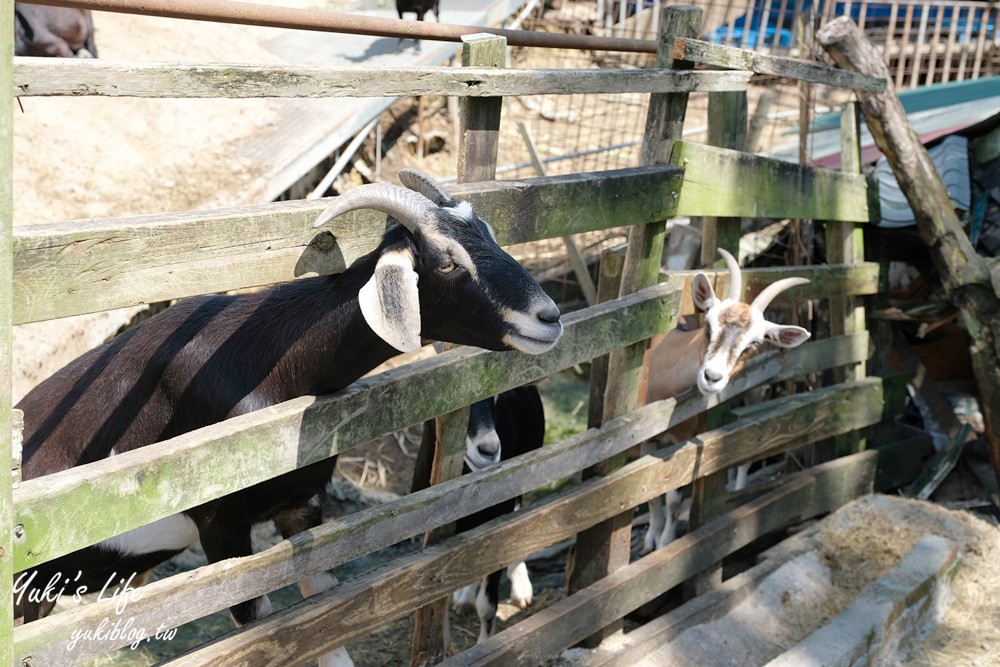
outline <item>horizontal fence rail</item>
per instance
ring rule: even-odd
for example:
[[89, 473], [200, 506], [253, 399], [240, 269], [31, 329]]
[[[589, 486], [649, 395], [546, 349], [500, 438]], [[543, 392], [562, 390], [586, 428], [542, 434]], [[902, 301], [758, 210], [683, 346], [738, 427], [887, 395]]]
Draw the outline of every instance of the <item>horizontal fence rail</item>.
[[14, 88], [17, 96], [92, 96], [169, 98], [281, 98], [384, 97], [434, 95], [469, 97], [630, 93], [717, 92], [746, 90], [751, 75], [750, 71], [675, 71], [655, 69], [614, 70], [586, 69], [518, 69], [438, 67], [334, 67], [275, 65], [164, 63], [119, 63], [111, 61], [19, 57], [15, 59]]
[[[657, 285], [645, 291], [564, 317], [564, 334], [555, 348], [541, 356], [461, 348], [360, 381], [331, 397], [302, 397], [100, 461], [25, 482], [15, 491], [16, 522], [23, 526], [24, 538], [15, 550], [15, 568], [21, 570], [131, 529], [341, 452], [356, 445], [459, 408], [647, 338], [673, 326], [679, 296], [671, 286]], [[83, 525], [77, 516], [80, 505], [119, 507], [122, 511], [102, 513]]]
[[502, 525], [486, 525], [408, 556], [281, 611], [166, 663], [173, 665], [284, 665], [289, 651], [305, 661], [363, 635], [486, 574], [525, 557], [536, 550], [573, 536], [577, 532], [670, 490], [738, 464], [744, 457], [759, 458], [876, 423], [882, 419], [881, 382], [877, 377], [782, 399], [766, 416], [736, 422], [627, 465], [605, 477], [592, 479], [569, 491], [560, 493], [508, 518]]
[[759, 74], [765, 74], [838, 87], [849, 88], [876, 93], [880, 93], [885, 90], [887, 81], [868, 75], [832, 68], [816, 63], [784, 57], [763, 54], [750, 50], [715, 44], [703, 41], [684, 38], [679, 38], [674, 41], [672, 54], [674, 58], [727, 69], [752, 71]]
[[[780, 381], [841, 365], [863, 361], [868, 357], [868, 332], [812, 342], [781, 355], [774, 351], [755, 356], [719, 397], [710, 398], [694, 392], [638, 410], [605, 425], [473, 475], [468, 475], [322, 525], [253, 556], [209, 565], [175, 579], [161, 580], [143, 588], [127, 609], [135, 627], [155, 628], [162, 621], [164, 608], [169, 610], [174, 623], [184, 623], [330, 568], [520, 494], [615, 455], [763, 382]], [[67, 611], [16, 629], [17, 653], [48, 656], [57, 663], [73, 631], [81, 627], [95, 627], [115, 613], [116, 600], [105, 600]], [[75, 658], [96, 657], [109, 648], [106, 642], [74, 646]]]
[[[14, 317], [16, 324], [208, 293], [259, 286], [309, 275], [341, 273], [356, 259], [376, 249], [383, 236], [387, 216], [367, 209], [343, 215], [316, 231], [311, 225], [328, 201], [283, 202], [226, 209], [78, 221], [15, 228]], [[482, 218], [494, 226], [499, 243], [504, 245], [668, 219], [676, 213], [676, 196], [682, 185], [683, 171], [671, 165], [520, 180], [466, 184], [447, 188], [454, 197], [470, 202]]]
[[677, 210], [679, 215], [734, 217], [819, 219], [849, 222], [867, 222], [878, 217], [878, 213], [869, 209], [868, 182], [866, 176], [827, 169], [804, 166], [739, 151], [681, 141], [674, 144], [669, 162], [685, 169]]
[[[385, 228], [385, 215], [374, 211], [354, 211], [315, 231], [310, 224], [326, 204], [321, 201], [293, 201], [226, 209], [56, 223], [15, 228], [14, 317], [17, 324], [209, 293], [253, 287], [309, 275], [342, 273], [354, 260], [377, 248]], [[723, 198], [739, 210], [732, 215], [779, 216], [790, 209], [804, 217], [818, 217], [820, 202], [837, 202], [836, 208], [822, 212], [826, 219], [867, 219], [867, 205], [837, 197], [836, 188], [843, 186], [859, 198], [866, 188], [864, 178], [683, 142], [674, 153], [678, 166], [649, 167], [510, 181], [465, 184], [448, 189], [454, 197], [470, 201], [482, 218], [494, 224], [499, 242], [504, 245], [668, 219], [674, 215], [710, 215], [720, 207], [714, 200]], [[746, 179], [773, 193], [770, 197], [734, 183], [733, 194], [706, 193], [719, 174], [698, 166], [701, 155], [721, 169], [745, 168]], [[790, 176], [809, 190], [800, 197], [775, 185]], [[124, 263], [135, 268], [126, 273], [119, 269]]]
[[[687, 534], [569, 597], [563, 599], [526, 619], [515, 628], [508, 629], [441, 663], [441, 667], [469, 667], [500, 664], [532, 667], [583, 639], [597, 629], [663, 594], [758, 538], [790, 524], [830, 512], [853, 499], [872, 490], [877, 453], [869, 451], [819, 465], [785, 479], [780, 487]], [[616, 649], [609, 645], [585, 658], [584, 665]], [[643, 655], [621, 656], [618, 665], [639, 664]]]

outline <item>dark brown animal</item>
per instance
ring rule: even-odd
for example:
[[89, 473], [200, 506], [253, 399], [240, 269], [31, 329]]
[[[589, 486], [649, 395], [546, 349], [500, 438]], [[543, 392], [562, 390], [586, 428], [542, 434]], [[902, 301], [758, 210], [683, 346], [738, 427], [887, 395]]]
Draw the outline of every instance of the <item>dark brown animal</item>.
[[25, 3], [15, 3], [15, 56], [26, 56], [72, 57], [87, 55], [94, 57], [98, 55], [94, 37], [94, 28], [91, 12], [87, 10], [45, 6]]
[[416, 16], [417, 20], [423, 21], [426, 13], [430, 11], [434, 12], [436, 20], [440, 22], [439, 5], [439, 0], [396, 0], [396, 8], [400, 19], [403, 19], [404, 12], [413, 12]]

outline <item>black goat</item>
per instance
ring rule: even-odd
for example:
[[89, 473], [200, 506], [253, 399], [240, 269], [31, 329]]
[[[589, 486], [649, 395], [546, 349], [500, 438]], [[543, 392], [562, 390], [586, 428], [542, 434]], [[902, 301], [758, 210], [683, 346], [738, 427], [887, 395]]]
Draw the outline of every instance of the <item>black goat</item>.
[[[542, 403], [536, 385], [526, 385], [502, 393], [498, 396], [475, 403], [470, 407], [470, 419], [467, 431], [464, 473], [480, 470], [501, 460], [508, 460], [518, 455], [540, 448], [543, 444], [545, 421]], [[475, 605], [480, 621], [480, 642], [494, 634], [496, 615], [499, 599], [499, 586], [502, 570], [487, 575], [476, 594], [474, 585], [456, 592], [454, 600], [457, 609]], [[424, 426], [423, 436], [415, 467], [412, 490], [416, 491], [427, 487], [430, 479], [435, 447], [434, 421], [427, 421]], [[458, 520], [456, 524], [456, 532], [464, 532], [515, 510], [520, 502], [516, 497]], [[533, 592], [525, 564], [521, 562], [506, 568], [512, 587], [512, 600], [522, 608], [532, 603]]]
[[40, 56], [73, 57], [85, 50], [89, 56], [97, 57], [97, 50], [94, 38], [94, 26], [90, 10], [85, 10], [38, 5], [26, 3], [14, 3], [15, 20], [14, 25], [15, 56]]
[[[305, 279], [238, 296], [206, 296], [187, 299], [72, 362], [30, 392], [17, 406], [25, 413], [23, 477], [30, 479], [125, 452], [296, 397], [337, 391], [400, 351], [417, 349], [423, 337], [499, 350], [514, 349], [534, 354], [550, 350], [562, 333], [558, 309], [526, 271], [497, 245], [490, 227], [475, 215], [469, 203], [454, 201], [424, 174], [405, 169], [399, 178], [409, 189], [386, 184], [360, 186], [334, 199], [315, 226], [353, 209], [374, 208], [400, 223], [389, 226], [378, 249], [354, 262], [343, 274]], [[30, 592], [62, 572], [92, 591], [113, 574], [143, 573], [200, 539], [210, 562], [250, 555], [252, 525], [273, 519], [284, 538], [321, 523], [321, 501], [335, 465], [335, 456], [54, 560], [23, 574], [18, 602], [26, 622], [47, 614], [53, 605], [33, 602]], [[271, 611], [266, 595], [230, 608], [235, 621], [243, 625]], [[335, 580], [323, 572], [299, 583], [305, 596], [327, 589]]]
[[416, 20], [423, 21], [426, 13], [433, 10], [437, 22], [440, 22], [439, 3], [440, 0], [396, 0], [396, 6], [399, 17], [402, 21], [404, 12], [416, 14]]

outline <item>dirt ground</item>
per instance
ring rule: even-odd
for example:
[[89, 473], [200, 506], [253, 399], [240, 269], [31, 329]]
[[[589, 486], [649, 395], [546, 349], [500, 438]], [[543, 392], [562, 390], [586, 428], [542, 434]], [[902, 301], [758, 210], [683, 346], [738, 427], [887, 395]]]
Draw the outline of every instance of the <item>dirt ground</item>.
[[[27, 225], [69, 219], [141, 214], [243, 203], [263, 186], [254, 181], [248, 166], [231, 157], [232, 142], [269, 130], [276, 110], [268, 100], [144, 100], [85, 98], [24, 98], [15, 113], [14, 224]], [[968, 667], [1000, 664], [1000, 532], [995, 521], [975, 519], [965, 510], [945, 510], [930, 503], [918, 503], [906, 514], [868, 513], [854, 526], [865, 534], [845, 532], [827, 545], [822, 558], [838, 565], [845, 591], [864, 583], [847, 577], [870, 577], [890, 566], [923, 532], [936, 532], [943, 525], [955, 526], [963, 541], [963, 563], [954, 582], [955, 601], [940, 626], [919, 649], [899, 661], [923, 667]], [[260, 46], [268, 30], [99, 13], [94, 16], [102, 59], [189, 60], [272, 62], [278, 59]], [[52, 370], [92, 346], [131, 317], [132, 311], [17, 328], [15, 335], [16, 398]], [[344, 457], [335, 501], [327, 509], [332, 517], [406, 491], [415, 444], [383, 440]], [[410, 619], [403, 619], [350, 646], [358, 666], [408, 665]], [[508, 604], [500, 608], [501, 628], [561, 598], [562, 581], [560, 556], [531, 564], [538, 593], [535, 605], [525, 613]], [[549, 399], [566, 404], [548, 411], [558, 423], [553, 439], [575, 429], [572, 416], [587, 410], [562, 384], [543, 389]], [[386, 158], [386, 172], [408, 165], [421, 166], [433, 173], [453, 171], [454, 157], [448, 150], [421, 161], [409, 152]], [[192, 644], [232, 627], [223, 611], [204, 624], [183, 631]], [[473, 617], [454, 621], [452, 636], [461, 647], [471, 645], [479, 629]], [[377, 0], [316, 2], [288, 0], [268, 4], [335, 7], [343, 11], [377, 4]], [[122, 652], [98, 664], [150, 664], [159, 655], [142, 652]], [[200, 556], [196, 553], [160, 572], [160, 576], [198, 564]], [[347, 578], [373, 565], [360, 562], [338, 574]], [[295, 591], [284, 591], [276, 602], [279, 607], [296, 599]], [[553, 110], [520, 109], [535, 120]], [[563, 151], [563, 137], [552, 134], [550, 141]], [[507, 131], [504, 141], [517, 142], [516, 129]], [[519, 160], [513, 151], [500, 162]]]

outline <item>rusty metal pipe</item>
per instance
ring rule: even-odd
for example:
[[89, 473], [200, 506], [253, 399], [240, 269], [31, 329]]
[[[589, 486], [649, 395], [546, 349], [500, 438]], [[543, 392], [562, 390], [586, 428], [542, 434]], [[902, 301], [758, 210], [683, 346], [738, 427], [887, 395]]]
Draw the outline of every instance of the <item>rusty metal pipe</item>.
[[508, 45], [574, 49], [650, 53], [656, 53], [656, 41], [560, 34], [393, 19], [220, 0], [31, 0], [37, 4], [152, 16], [314, 31], [458, 42], [467, 34], [488, 33], [506, 37]]

